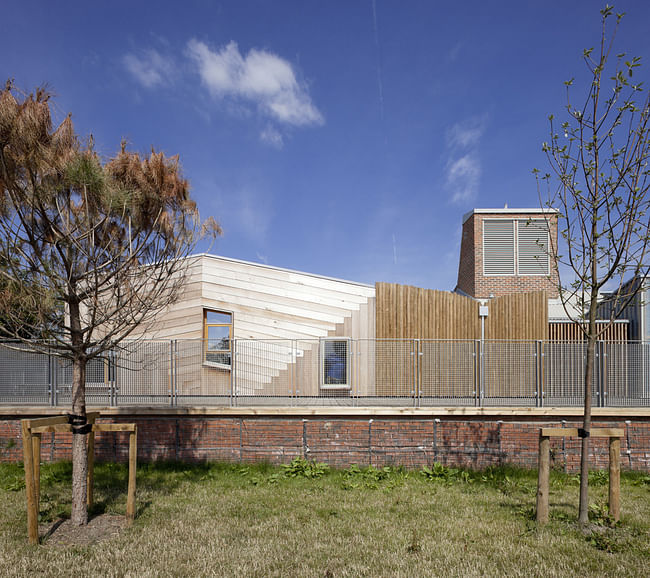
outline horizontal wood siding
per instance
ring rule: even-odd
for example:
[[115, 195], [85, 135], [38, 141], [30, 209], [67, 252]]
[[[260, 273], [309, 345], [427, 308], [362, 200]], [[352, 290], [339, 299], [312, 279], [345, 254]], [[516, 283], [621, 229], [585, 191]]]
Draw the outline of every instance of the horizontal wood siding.
[[[196, 340], [195, 344], [187, 343], [177, 358], [182, 367], [181, 376], [177, 385], [181, 393], [203, 395], [221, 395], [228, 390], [231, 378], [229, 369], [202, 366], [203, 309], [221, 310], [233, 313], [233, 337], [239, 340], [284, 340], [276, 344], [241, 344], [249, 350], [240, 358], [248, 360], [246, 364], [238, 363], [235, 383], [240, 394], [254, 394], [263, 387], [281, 396], [296, 388], [296, 377], [305, 374], [313, 375], [319, 370], [317, 349], [318, 339], [330, 336], [344, 336], [359, 339], [374, 338], [375, 317], [374, 310], [374, 287], [370, 286], [217, 257], [204, 255], [196, 258], [189, 270], [183, 296], [178, 302], [159, 315], [153, 325], [141, 334], [148, 338]], [[291, 368], [297, 360], [300, 366], [297, 371]]]

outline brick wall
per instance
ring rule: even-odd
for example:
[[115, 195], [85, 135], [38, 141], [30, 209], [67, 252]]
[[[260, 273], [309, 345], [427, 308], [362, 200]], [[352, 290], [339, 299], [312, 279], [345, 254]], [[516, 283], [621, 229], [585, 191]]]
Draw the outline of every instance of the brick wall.
[[[545, 290], [550, 298], [558, 298], [558, 280], [557, 271], [551, 266], [551, 276], [534, 275], [484, 276], [483, 271], [483, 220], [497, 218], [511, 220], [534, 218], [540, 218], [541, 214], [518, 213], [496, 214], [484, 213], [474, 213], [464, 222], [462, 237], [457, 288], [468, 295], [476, 298], [487, 299], [491, 295], [497, 297], [514, 293]], [[550, 237], [553, 243], [557, 246], [557, 218], [553, 218], [550, 223]]]
[[[579, 419], [522, 418], [509, 416], [382, 416], [309, 416], [291, 415], [257, 416], [249, 415], [137, 416], [122, 415], [98, 421], [134, 423], [138, 424], [138, 457], [140, 461], [179, 460], [188, 462], [211, 461], [288, 463], [298, 455], [340, 467], [352, 464], [380, 466], [395, 465], [418, 468], [436, 461], [448, 465], [459, 465], [477, 468], [506, 463], [511, 463], [532, 468], [536, 467], [540, 427], [580, 427]], [[621, 446], [623, 468], [650, 471], [650, 415], [645, 417], [623, 418], [594, 418], [593, 427], [620, 427], [626, 431]], [[0, 421], [0, 461], [13, 462], [22, 460], [22, 452], [19, 416], [4, 416]], [[96, 454], [98, 461], [124, 461], [128, 460], [128, 433], [97, 433]], [[579, 470], [580, 439], [552, 438], [551, 442], [552, 464], [568, 472]], [[42, 434], [42, 461], [71, 459], [71, 434]], [[592, 438], [591, 467], [605, 469], [608, 462], [607, 439]]]

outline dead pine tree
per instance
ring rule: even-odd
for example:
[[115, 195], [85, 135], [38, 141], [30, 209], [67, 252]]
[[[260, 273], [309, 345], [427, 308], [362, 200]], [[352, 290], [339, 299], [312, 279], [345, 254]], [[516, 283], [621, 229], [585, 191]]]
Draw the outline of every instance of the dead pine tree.
[[146, 157], [127, 151], [124, 142], [116, 156], [104, 162], [94, 150], [92, 138], [83, 143], [75, 133], [69, 114], [55, 129], [52, 121], [49, 92], [40, 88], [31, 94], [21, 94], [9, 81], [0, 96], [0, 335], [17, 340], [33, 351], [47, 351], [69, 361], [73, 367], [71, 422], [73, 426], [72, 522], [79, 525], [87, 523], [86, 494], [87, 453], [85, 383], [86, 364], [94, 358], [103, 356], [176, 299], [182, 289], [189, 256], [203, 234], [216, 235], [221, 231], [211, 218], [201, 225], [195, 203], [190, 198], [188, 181], [183, 178], [178, 158], [153, 151]]
[[[612, 323], [633, 299], [648, 275], [648, 250], [650, 241], [649, 208], [650, 140], [649, 136], [650, 94], [638, 79], [640, 59], [613, 52], [613, 45], [623, 14], [614, 15], [611, 5], [601, 10], [601, 32], [598, 47], [584, 50], [583, 59], [588, 72], [584, 81], [587, 96], [576, 104], [572, 97], [576, 84], [573, 79], [565, 83], [567, 90], [566, 118], [558, 125], [554, 117], [550, 117], [550, 140], [542, 145], [551, 171], [543, 175], [535, 168], [541, 205], [559, 209], [559, 246], [551, 246], [552, 259], [560, 274], [559, 294], [567, 314], [582, 330], [586, 344], [586, 356], [584, 372], [584, 418], [579, 432], [581, 442], [579, 525], [588, 525], [588, 481], [592, 401], [596, 342], [610, 324], [596, 323], [599, 311], [599, 296], [603, 290], [611, 293], [612, 297], [607, 317]], [[635, 283], [625, 283], [630, 279], [636, 279]]]

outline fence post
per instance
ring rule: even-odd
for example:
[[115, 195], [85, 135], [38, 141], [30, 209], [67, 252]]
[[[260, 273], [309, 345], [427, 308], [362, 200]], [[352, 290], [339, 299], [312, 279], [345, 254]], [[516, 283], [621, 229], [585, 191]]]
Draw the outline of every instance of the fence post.
[[58, 357], [54, 356], [51, 359], [51, 378], [53, 397], [53, 406], [58, 406]]
[[23, 449], [25, 476], [27, 503], [27, 516], [28, 536], [30, 545], [37, 544], [39, 540], [38, 529], [38, 508], [36, 504], [34, 472], [33, 447], [29, 421], [27, 420], [21, 420]]
[[620, 437], [609, 437], [609, 516], [617, 523], [620, 518]]
[[237, 350], [237, 340], [233, 339], [231, 342], [231, 365], [230, 388], [230, 407], [236, 406], [236, 402], [237, 374], [237, 365], [236, 361], [238, 353]]
[[536, 520], [540, 524], [547, 524], [549, 516], [549, 497], [550, 453], [550, 440], [548, 436], [544, 436], [540, 429], [538, 464], [538, 480]]
[[414, 339], [412, 343], [413, 367], [413, 406], [418, 408], [419, 404], [419, 391], [420, 387], [419, 380], [419, 358], [420, 344], [419, 339]]
[[480, 393], [481, 369], [480, 364], [481, 355], [480, 340], [475, 340], [474, 345], [474, 365], [475, 369], [474, 376], [474, 405], [479, 407]]
[[485, 397], [485, 339], [479, 339], [479, 378], [478, 403], [479, 407], [483, 407], [483, 400]]
[[537, 406], [542, 408], [543, 404], [544, 391], [543, 358], [543, 340], [536, 340], [536, 350], [535, 354], [536, 358], [536, 386]]
[[601, 378], [600, 397], [601, 407], [607, 407], [608, 387], [608, 366], [607, 368], [609, 353], [606, 343], [603, 341], [599, 342], [601, 357], [601, 368], [602, 366]]

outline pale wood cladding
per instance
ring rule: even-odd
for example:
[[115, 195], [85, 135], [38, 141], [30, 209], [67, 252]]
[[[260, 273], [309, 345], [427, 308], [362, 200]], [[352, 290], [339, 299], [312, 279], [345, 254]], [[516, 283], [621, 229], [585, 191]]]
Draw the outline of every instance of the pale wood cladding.
[[[481, 323], [479, 315], [479, 301], [454, 293], [388, 283], [376, 283], [376, 321], [377, 339], [443, 339], [472, 340], [481, 338]], [[489, 311], [485, 324], [485, 339], [531, 340], [547, 339], [548, 307], [545, 291], [528, 293], [514, 294], [492, 299], [487, 302]]]
[[[242, 393], [255, 394], [262, 387], [279, 395], [287, 395], [294, 373], [315, 375], [314, 382], [318, 384], [318, 354], [310, 352], [320, 338], [338, 335], [360, 339], [374, 337], [374, 287], [370, 286], [207, 255], [195, 257], [188, 273], [185, 291], [180, 301], [158, 316], [156, 322], [145, 334], [149, 338], [178, 340], [176, 384], [180, 394], [223, 395], [229, 391], [231, 379], [230, 370], [202, 365], [203, 309], [221, 310], [233, 313], [233, 337], [241, 340], [300, 340], [298, 356], [293, 358], [292, 349], [284, 344], [242, 343], [241, 347], [247, 347], [247, 354], [239, 357], [248, 361], [239, 363], [236, 378], [237, 389]], [[300, 368], [290, 369], [297, 362]]]
[[[425, 353], [417, 367], [421, 396], [469, 396], [476, 389], [475, 372], [468, 371], [475, 354], [473, 343], [449, 343], [445, 340], [478, 340], [481, 336], [480, 303], [474, 299], [453, 293], [387, 283], [376, 283], [376, 319], [377, 337], [381, 339], [414, 339], [439, 341], [423, 341], [418, 347]], [[548, 330], [548, 309], [546, 292], [539, 291], [502, 296], [487, 301], [488, 315], [485, 319], [485, 340], [523, 340], [530, 341], [546, 339]], [[412, 353], [405, 349], [406, 345], [388, 342], [377, 344], [386, 351], [384, 355], [378, 355], [375, 362], [376, 378], [376, 391], [378, 395], [411, 395], [414, 369]], [[501, 394], [516, 393], [522, 383], [532, 378], [528, 373], [502, 366], [499, 356], [492, 356], [492, 361], [485, 370], [499, 377], [503, 390]]]
[[[566, 341], [581, 341], [585, 339], [585, 335], [578, 324], [573, 322], [561, 322], [549, 322], [549, 341], [557, 342]], [[609, 342], [628, 342], [628, 331], [629, 323], [618, 321], [608, 325], [608, 322], [598, 322], [599, 330], [605, 328], [604, 332], [598, 337], [599, 340]]]

